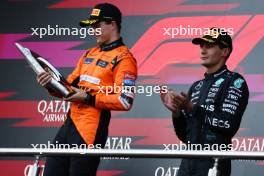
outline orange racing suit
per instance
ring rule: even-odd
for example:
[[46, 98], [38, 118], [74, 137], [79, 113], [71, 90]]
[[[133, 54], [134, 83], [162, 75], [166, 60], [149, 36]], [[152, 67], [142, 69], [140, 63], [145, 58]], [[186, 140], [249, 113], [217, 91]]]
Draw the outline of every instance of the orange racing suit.
[[128, 49], [123, 43], [121, 37], [120, 39], [103, 47], [97, 47], [89, 49], [79, 60], [77, 65], [73, 72], [68, 76], [67, 80], [70, 84], [87, 92], [89, 97], [86, 103], [80, 103], [72, 102], [71, 105], [69, 114], [72, 120], [81, 136], [87, 144], [102, 144], [104, 146], [108, 133], [108, 127], [110, 120], [110, 110], [117, 110], [126, 111], [131, 109], [134, 97], [134, 91], [118, 91], [121, 90], [116, 88], [117, 92], [114, 92], [114, 87], [118, 87], [122, 89], [128, 86], [134, 87], [137, 76], [137, 66], [136, 61]]

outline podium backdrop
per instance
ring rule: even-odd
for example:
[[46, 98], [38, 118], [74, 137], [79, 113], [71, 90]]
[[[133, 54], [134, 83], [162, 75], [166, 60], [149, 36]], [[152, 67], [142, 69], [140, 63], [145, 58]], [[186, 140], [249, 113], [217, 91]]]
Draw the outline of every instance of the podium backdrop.
[[[106, 1], [118, 6], [123, 13], [122, 34], [124, 40], [137, 60], [139, 71], [139, 78], [136, 84], [146, 87], [164, 84], [178, 91], [186, 91], [193, 82], [203, 77], [204, 69], [199, 64], [199, 48], [191, 44], [191, 40], [196, 34], [191, 34], [193, 28], [207, 28], [215, 26], [231, 29], [234, 47], [233, 52], [227, 63], [229, 68], [242, 74], [247, 80], [250, 91], [250, 99], [248, 107], [244, 115], [240, 129], [233, 141], [235, 150], [246, 151], [264, 151], [264, 61], [263, 57], [264, 43], [264, 1], [254, 0], [247, 1], [241, 0], [132, 0], [112, 0]], [[105, 1], [65, 0], [26, 1], [10, 0], [6, 2], [1, 2], [0, 31], [0, 147], [19, 147], [28, 148], [48, 146], [65, 117], [69, 104], [48, 95], [45, 90], [38, 85], [33, 72], [26, 63], [24, 58], [15, 47], [14, 43], [17, 42], [37, 52], [46, 58], [66, 76], [72, 71], [82, 53], [88, 48], [95, 45], [95, 41], [92, 36], [85, 35], [78, 25], [79, 20], [87, 18], [92, 7], [96, 4]], [[164, 145], [180, 143], [174, 132], [170, 115], [161, 102], [158, 94], [149, 92], [144, 94], [137, 94], [133, 109], [129, 112], [113, 112], [110, 127], [110, 136], [107, 142], [106, 148], [113, 149], [165, 149]], [[98, 172], [98, 176], [177, 176], [180, 159], [154, 159], [110, 158], [103, 158]], [[23, 175], [26, 168], [33, 163], [33, 158], [15, 157], [0, 157], [0, 176], [18, 176]], [[264, 171], [264, 162], [233, 161], [232, 176], [262, 176]], [[63, 35], [58, 31], [68, 27], [71, 31], [70, 35]], [[47, 35], [42, 35], [46, 31]]]

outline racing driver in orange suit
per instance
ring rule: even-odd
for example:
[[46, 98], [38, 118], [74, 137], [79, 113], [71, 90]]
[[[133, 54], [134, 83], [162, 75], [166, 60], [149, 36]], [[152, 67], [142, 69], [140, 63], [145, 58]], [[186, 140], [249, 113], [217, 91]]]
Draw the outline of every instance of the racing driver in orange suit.
[[[106, 142], [108, 134], [108, 127], [110, 120], [110, 110], [116, 110], [127, 111], [131, 109], [133, 103], [134, 95], [134, 91], [127, 91], [124, 88], [135, 86], [135, 81], [137, 77], [137, 66], [136, 61], [123, 42], [120, 36], [121, 22], [121, 12], [116, 6], [106, 3], [98, 4], [93, 8], [88, 20], [84, 20], [80, 22], [81, 27], [90, 26], [96, 29], [101, 29], [101, 34], [96, 36], [96, 40], [98, 46], [87, 50], [80, 58], [76, 67], [66, 80], [72, 85], [75, 94], [63, 99], [72, 103], [65, 122], [58, 132], [53, 142], [57, 144], [64, 144], [93, 145], [97, 147], [103, 148]], [[100, 157], [80, 156], [64, 156], [60, 157], [47, 157], [44, 173], [44, 176], [95, 176], [100, 161]], [[52, 78], [50, 72], [43, 72], [37, 76], [37, 80], [42, 87], [47, 87]], [[49, 89], [49, 94], [59, 97], [61, 96]], [[114, 87], [122, 88], [115, 91]]]

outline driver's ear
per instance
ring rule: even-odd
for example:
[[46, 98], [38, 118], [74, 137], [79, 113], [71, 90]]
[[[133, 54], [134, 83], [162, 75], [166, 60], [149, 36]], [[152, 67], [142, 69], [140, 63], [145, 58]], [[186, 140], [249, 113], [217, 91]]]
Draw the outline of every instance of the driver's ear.
[[114, 29], [118, 29], [118, 25], [117, 25], [116, 21], [112, 21], [111, 23]]
[[228, 57], [228, 56], [230, 52], [230, 48], [223, 48], [222, 51], [222, 56], [227, 57]]

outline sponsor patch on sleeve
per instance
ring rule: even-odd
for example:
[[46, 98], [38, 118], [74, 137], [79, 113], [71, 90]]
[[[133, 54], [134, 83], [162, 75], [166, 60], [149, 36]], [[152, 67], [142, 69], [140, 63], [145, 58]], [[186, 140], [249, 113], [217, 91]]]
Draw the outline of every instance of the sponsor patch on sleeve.
[[84, 62], [84, 64], [89, 64], [93, 62], [94, 60], [94, 58], [86, 58]]
[[128, 98], [125, 94], [121, 94], [123, 95], [119, 96], [119, 100], [121, 104], [122, 104], [125, 109], [129, 109], [133, 101], [133, 99], [129, 97]]
[[124, 79], [127, 80], [136, 80], [136, 75], [129, 73], [125, 73]]
[[135, 86], [135, 80], [129, 79], [124, 79], [123, 84], [124, 82], [124, 86]]

